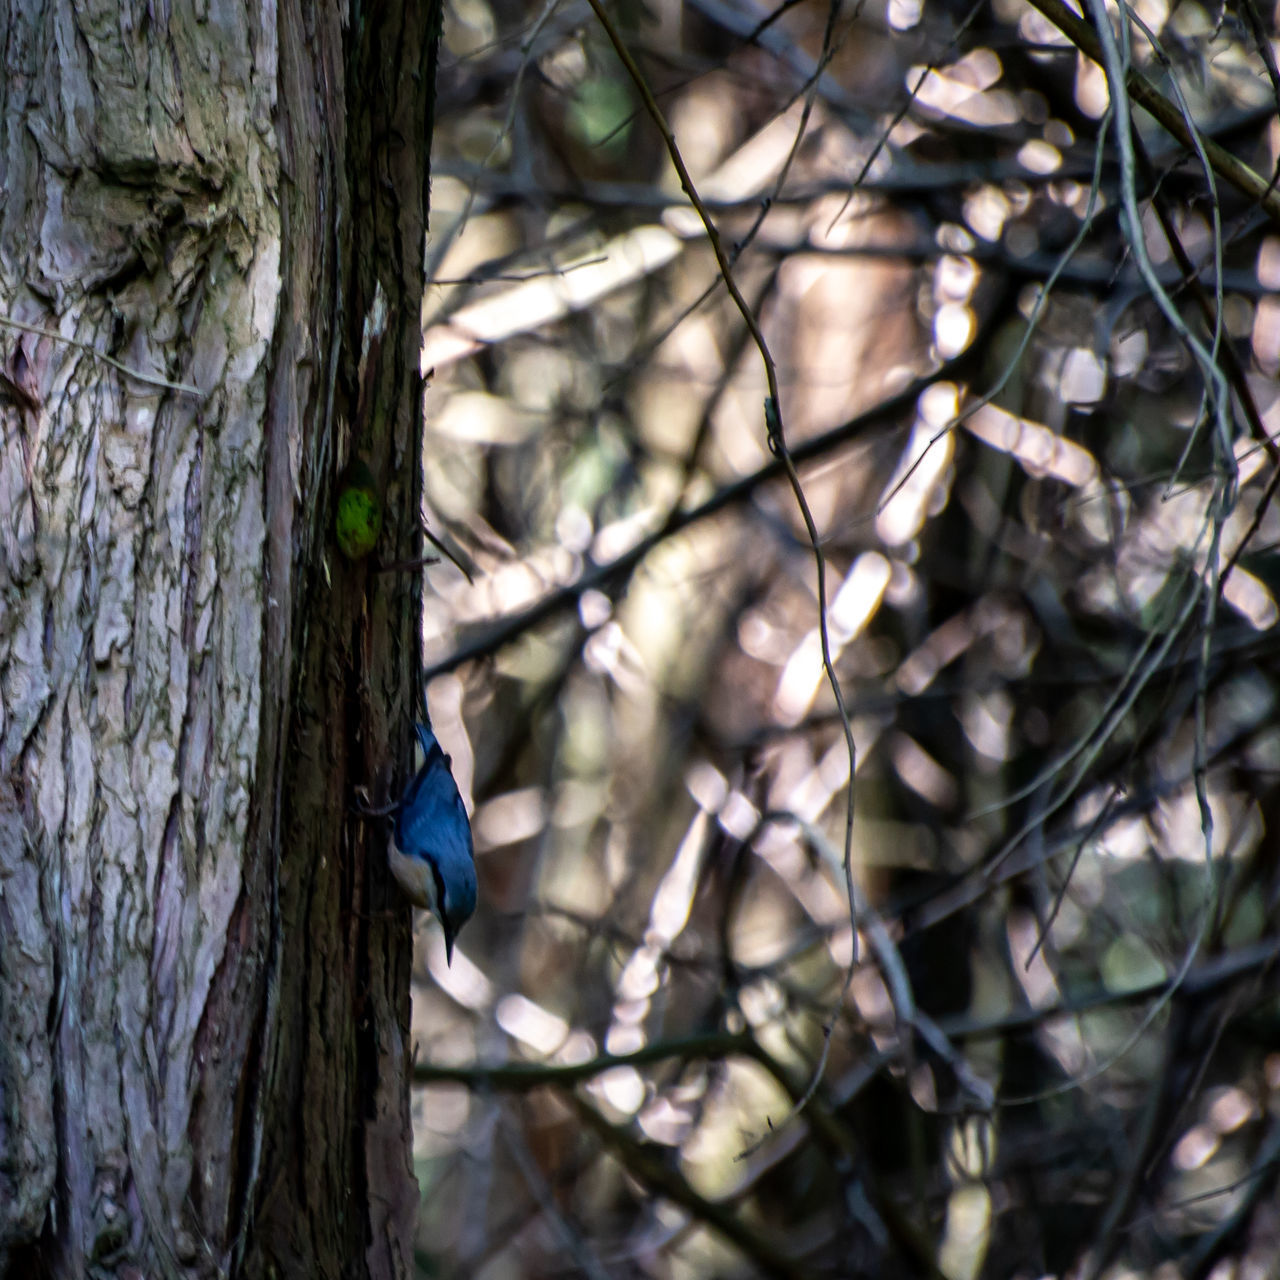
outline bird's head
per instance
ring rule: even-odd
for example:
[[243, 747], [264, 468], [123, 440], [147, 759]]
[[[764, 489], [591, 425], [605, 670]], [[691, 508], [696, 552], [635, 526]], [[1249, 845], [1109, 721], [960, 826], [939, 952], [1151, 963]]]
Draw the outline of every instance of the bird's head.
[[474, 862], [469, 858], [452, 861], [446, 866], [437, 864], [433, 870], [436, 881], [436, 900], [433, 910], [442, 927], [446, 949], [447, 962], [451, 964], [452, 951], [456, 935], [476, 911], [478, 891]]

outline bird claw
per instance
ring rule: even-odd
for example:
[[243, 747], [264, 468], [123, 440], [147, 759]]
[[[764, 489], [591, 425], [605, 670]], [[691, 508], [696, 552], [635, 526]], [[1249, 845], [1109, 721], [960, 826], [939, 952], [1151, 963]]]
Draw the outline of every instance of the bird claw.
[[351, 811], [359, 816], [368, 817], [386, 817], [395, 813], [399, 806], [398, 802], [380, 806], [373, 806], [368, 802], [367, 791], [365, 787], [356, 787], [357, 800], [351, 806]]

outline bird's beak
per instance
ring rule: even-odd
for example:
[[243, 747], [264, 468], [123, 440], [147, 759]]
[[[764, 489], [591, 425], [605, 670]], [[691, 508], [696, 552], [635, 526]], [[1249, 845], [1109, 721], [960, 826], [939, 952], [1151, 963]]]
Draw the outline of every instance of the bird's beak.
[[447, 965], [451, 968], [452, 953], [454, 942], [453, 932], [446, 921], [442, 921], [442, 925], [446, 950], [446, 955]]

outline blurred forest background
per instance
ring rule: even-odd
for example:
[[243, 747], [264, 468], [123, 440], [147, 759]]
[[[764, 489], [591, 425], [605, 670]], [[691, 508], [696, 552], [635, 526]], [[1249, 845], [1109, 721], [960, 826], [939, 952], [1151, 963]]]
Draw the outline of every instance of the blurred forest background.
[[[425, 322], [427, 523], [455, 557], [427, 569], [424, 632], [430, 712], [473, 812], [482, 903], [447, 969], [438, 930], [420, 916], [414, 1009], [420, 1273], [425, 1276], [1268, 1277], [1280, 1252], [1280, 785], [1277, 510], [1280, 419], [1280, 79], [1267, 0], [1087, 0], [1081, 18], [1055, 0], [618, 0], [602, 19], [586, 1], [451, 0], [443, 36]], [[673, 167], [655, 112], [663, 115], [722, 246], [722, 265]], [[724, 284], [726, 264], [777, 370], [777, 420], [759, 344]]]

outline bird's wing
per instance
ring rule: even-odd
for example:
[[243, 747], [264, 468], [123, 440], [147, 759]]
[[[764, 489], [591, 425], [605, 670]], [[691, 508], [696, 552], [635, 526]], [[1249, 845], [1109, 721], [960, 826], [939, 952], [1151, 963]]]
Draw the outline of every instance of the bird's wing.
[[436, 746], [406, 790], [396, 817], [395, 843], [406, 853], [424, 857], [429, 852], [473, 855], [471, 832], [465, 807], [440, 748]]

